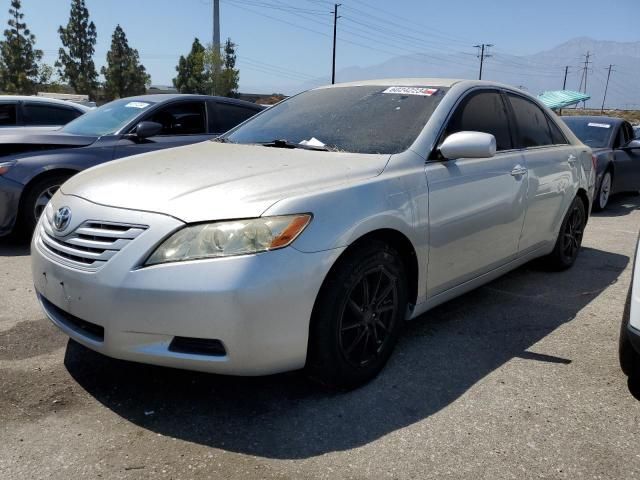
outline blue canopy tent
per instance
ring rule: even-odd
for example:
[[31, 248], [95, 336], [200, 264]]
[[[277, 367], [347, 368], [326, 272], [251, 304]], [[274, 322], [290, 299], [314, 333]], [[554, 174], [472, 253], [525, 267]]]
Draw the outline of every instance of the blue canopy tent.
[[590, 96], [580, 92], [565, 90], [561, 90], [559, 91], [548, 91], [538, 95], [538, 99], [550, 108], [555, 110], [578, 104], [591, 98]]

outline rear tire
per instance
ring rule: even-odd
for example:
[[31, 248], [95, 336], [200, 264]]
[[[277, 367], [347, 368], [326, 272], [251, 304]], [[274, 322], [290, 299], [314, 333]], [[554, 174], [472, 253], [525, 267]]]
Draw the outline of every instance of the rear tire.
[[40, 216], [44, 211], [46, 204], [65, 181], [69, 179], [71, 175], [65, 174], [54, 174], [38, 180], [31, 185], [25, 193], [20, 208], [18, 223], [18, 229], [25, 235], [31, 235], [33, 232]]
[[408, 299], [408, 291], [405, 266], [397, 252], [389, 246], [379, 241], [371, 241], [365, 246], [350, 253], [335, 266], [325, 281], [316, 301], [311, 321], [307, 364], [306, 368], [310, 377], [329, 387], [350, 389], [369, 381], [381, 371], [392, 353], [405, 319]]
[[575, 197], [563, 220], [554, 249], [551, 254], [546, 257], [546, 263], [551, 269], [560, 271], [570, 268], [576, 260], [580, 250], [585, 226], [587, 219], [585, 205], [579, 197]]

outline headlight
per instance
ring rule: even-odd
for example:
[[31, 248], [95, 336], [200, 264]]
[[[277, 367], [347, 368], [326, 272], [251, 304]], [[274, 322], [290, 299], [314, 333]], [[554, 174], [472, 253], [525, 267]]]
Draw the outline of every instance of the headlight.
[[307, 226], [311, 220], [311, 215], [307, 214], [279, 216], [201, 224], [186, 227], [173, 234], [158, 247], [145, 262], [145, 266], [171, 262], [241, 255], [261, 252], [283, 248], [291, 244]]
[[0, 175], [4, 175], [5, 174], [9, 171], [11, 167], [12, 167], [17, 163], [14, 161], [10, 161], [12, 162], [0, 162]]

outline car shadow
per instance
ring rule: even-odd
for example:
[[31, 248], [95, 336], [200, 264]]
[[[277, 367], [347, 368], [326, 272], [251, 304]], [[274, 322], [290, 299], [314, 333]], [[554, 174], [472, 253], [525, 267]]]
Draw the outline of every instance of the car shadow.
[[616, 217], [628, 215], [634, 211], [640, 209], [640, 195], [629, 193], [619, 193], [611, 196], [605, 210], [598, 212], [593, 212], [593, 216], [604, 217]]
[[112, 411], [135, 424], [156, 433], [229, 451], [270, 458], [287, 459], [307, 458], [334, 451], [342, 451], [367, 444], [385, 435], [431, 416], [454, 402], [479, 381], [515, 357], [536, 362], [549, 362], [553, 368], [562, 368], [573, 359], [559, 357], [552, 351], [528, 351], [539, 341], [562, 325], [572, 321], [581, 310], [617, 279], [629, 262], [629, 257], [585, 247], [572, 270], [556, 273], [545, 272], [533, 264], [526, 265], [487, 285], [438, 307], [407, 325], [391, 361], [375, 380], [356, 390], [348, 392], [327, 392], [296, 373], [257, 378], [228, 377], [168, 369], [110, 359], [69, 341], [64, 363], [72, 376], [87, 392]]
[[30, 240], [16, 234], [12, 234], [5, 237], [0, 237], [0, 257], [26, 256], [30, 255]]

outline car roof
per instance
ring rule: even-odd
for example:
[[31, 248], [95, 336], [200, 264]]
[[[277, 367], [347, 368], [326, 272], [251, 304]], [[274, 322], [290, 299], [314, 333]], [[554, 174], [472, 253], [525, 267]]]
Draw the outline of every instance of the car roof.
[[600, 116], [594, 116], [580, 115], [576, 116], [568, 115], [564, 115], [560, 118], [567, 119], [577, 119], [585, 121], [594, 122], [606, 122], [615, 125], [619, 124], [625, 121], [625, 120], [616, 117]]
[[206, 100], [221, 101], [227, 103], [235, 104], [241, 106], [247, 106], [261, 109], [260, 105], [254, 103], [227, 97], [206, 95], [192, 94], [149, 94], [147, 95], [142, 95], [130, 97], [126, 97], [127, 100], [155, 103], [159, 103], [178, 99], [187, 100], [191, 99], [196, 100]]
[[417, 86], [440, 87], [445, 88], [450, 87], [457, 83], [464, 81], [459, 79], [429, 78], [392, 78], [380, 79], [364, 80], [340, 83], [318, 87], [317, 89], [357, 86], [365, 86], [369, 85], [376, 86]]
[[28, 101], [37, 103], [41, 103], [59, 105], [69, 106], [86, 112], [92, 109], [91, 108], [76, 102], [71, 101], [67, 100], [63, 100], [46, 97], [38, 96], [0, 95], [0, 102], [5, 101]]

